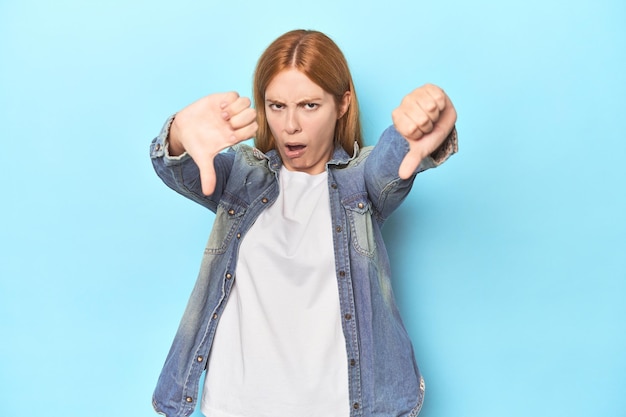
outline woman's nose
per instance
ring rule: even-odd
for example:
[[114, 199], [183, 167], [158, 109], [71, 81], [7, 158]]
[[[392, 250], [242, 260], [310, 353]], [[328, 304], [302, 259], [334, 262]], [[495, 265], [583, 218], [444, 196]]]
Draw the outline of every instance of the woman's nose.
[[294, 111], [288, 111], [287, 114], [287, 118], [286, 122], [285, 129], [287, 133], [292, 134], [298, 133], [301, 129], [296, 112]]

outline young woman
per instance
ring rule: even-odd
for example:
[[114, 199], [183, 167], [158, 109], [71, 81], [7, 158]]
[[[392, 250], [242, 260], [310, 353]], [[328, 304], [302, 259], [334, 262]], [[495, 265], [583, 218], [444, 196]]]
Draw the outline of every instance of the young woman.
[[[260, 57], [254, 76], [254, 102], [233, 92], [208, 95], [172, 116], [151, 146], [151, 156], [156, 172], [169, 187], [215, 212], [215, 222], [204, 253], [198, 278], [152, 398], [156, 411], [169, 417], [191, 415], [198, 402], [200, 376], [207, 369], [200, 409], [209, 417], [278, 417], [417, 416], [423, 403], [424, 385], [392, 294], [388, 259], [380, 228], [409, 192], [417, 173], [441, 163], [457, 150], [456, 113], [447, 95], [440, 88], [428, 84], [409, 93], [392, 113], [393, 125], [384, 131], [376, 147], [363, 148], [357, 98], [346, 60], [336, 44], [321, 32], [299, 30], [286, 33], [274, 41]], [[254, 136], [255, 148], [238, 143]]]

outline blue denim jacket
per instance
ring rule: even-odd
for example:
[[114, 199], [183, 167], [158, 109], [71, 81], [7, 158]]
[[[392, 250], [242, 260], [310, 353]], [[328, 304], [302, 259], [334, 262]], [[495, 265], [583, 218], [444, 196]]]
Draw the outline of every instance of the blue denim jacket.
[[[343, 331], [347, 348], [351, 417], [416, 416], [421, 409], [424, 393], [424, 383], [415, 360], [411, 342], [403, 325], [392, 294], [389, 261], [381, 233], [381, 227], [390, 214], [398, 207], [411, 189], [415, 175], [407, 180], [400, 180], [397, 174], [400, 163], [408, 150], [408, 144], [394, 128], [390, 126], [382, 135], [377, 145], [359, 150], [356, 144], [352, 158], [338, 146], [327, 166], [335, 256]], [[241, 240], [261, 212], [275, 201], [279, 192], [278, 177], [281, 165], [279, 154], [274, 150], [264, 154], [249, 146], [241, 144], [215, 158], [217, 181], [214, 193], [209, 197], [202, 194], [198, 168], [188, 154], [170, 158], [166, 151], [166, 140], [171, 122], [170, 117], [159, 136], [151, 143], [150, 152], [155, 171], [169, 187], [215, 212], [215, 220], [203, 257], [197, 280], [154, 392], [153, 404], [156, 411], [168, 417], [190, 416], [198, 401], [200, 377], [205, 368], [219, 319], [226, 304], [236, 273], [237, 256]], [[423, 160], [416, 173], [437, 166], [458, 149], [454, 129], [438, 151]]]

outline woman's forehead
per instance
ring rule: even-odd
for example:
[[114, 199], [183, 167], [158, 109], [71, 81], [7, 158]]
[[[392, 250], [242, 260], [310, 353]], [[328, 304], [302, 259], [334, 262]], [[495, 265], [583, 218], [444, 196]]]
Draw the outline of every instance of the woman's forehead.
[[265, 92], [265, 98], [268, 100], [274, 100], [299, 101], [302, 99], [314, 99], [312, 98], [323, 99], [329, 95], [323, 88], [314, 82], [304, 73], [294, 68], [290, 68], [279, 72], [270, 82]]

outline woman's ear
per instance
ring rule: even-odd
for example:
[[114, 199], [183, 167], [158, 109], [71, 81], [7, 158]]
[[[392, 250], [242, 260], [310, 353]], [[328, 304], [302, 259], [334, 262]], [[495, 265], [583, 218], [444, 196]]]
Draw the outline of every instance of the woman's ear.
[[339, 104], [338, 115], [337, 119], [340, 119], [347, 111], [349, 107], [351, 100], [351, 93], [350, 91], [346, 91], [343, 96]]

